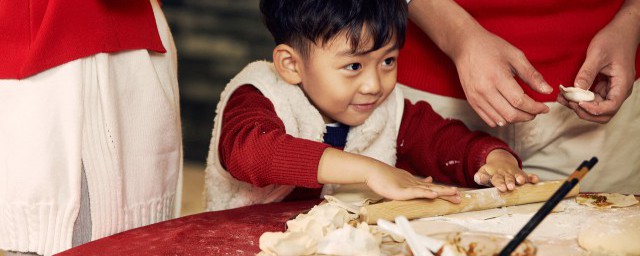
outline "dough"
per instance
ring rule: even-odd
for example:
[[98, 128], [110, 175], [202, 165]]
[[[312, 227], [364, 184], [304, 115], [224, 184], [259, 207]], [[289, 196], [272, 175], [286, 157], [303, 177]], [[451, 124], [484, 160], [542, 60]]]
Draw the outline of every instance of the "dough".
[[348, 185], [342, 185], [336, 188], [332, 196], [345, 203], [353, 205], [360, 207], [381, 201], [384, 198], [374, 192], [365, 184], [350, 184]]
[[640, 255], [640, 213], [633, 215], [628, 215], [617, 219], [605, 218], [598, 218], [585, 224], [579, 233], [578, 240], [580, 246], [587, 250], [593, 255]]
[[315, 206], [307, 214], [300, 214], [294, 219], [287, 221], [287, 232], [265, 232], [260, 238], [261, 255], [306, 255], [320, 253], [338, 255], [380, 255], [380, 246], [382, 238], [382, 233], [366, 224], [360, 222], [356, 228], [348, 224], [357, 220], [357, 215], [349, 213], [345, 208], [350, 208], [351, 206], [334, 198], [329, 197], [329, 202]]
[[588, 101], [592, 101], [595, 99], [595, 95], [593, 92], [579, 88], [575, 87], [565, 87], [562, 85], [560, 85], [560, 89], [564, 97], [571, 101], [577, 102]]
[[381, 241], [379, 237], [375, 237], [371, 233], [369, 226], [365, 223], [361, 223], [355, 228], [347, 224], [342, 227], [331, 232], [324, 238], [318, 242], [317, 251], [319, 254], [338, 255], [370, 255], [375, 256], [380, 255], [380, 245]]
[[582, 194], [576, 197], [576, 202], [580, 204], [585, 205], [596, 208], [626, 207], [634, 205], [638, 203], [638, 201], [634, 195], [624, 195], [616, 193], [598, 193], [594, 194]]
[[315, 206], [306, 214], [300, 214], [294, 219], [286, 222], [288, 232], [300, 232], [308, 235], [312, 238], [317, 241], [330, 232], [340, 227], [341, 227], [351, 219], [351, 215], [345, 210], [332, 204], [325, 204], [321, 205]]
[[301, 232], [266, 232], [260, 236], [259, 242], [259, 247], [265, 255], [309, 255], [314, 254], [316, 250], [317, 242], [309, 236]]

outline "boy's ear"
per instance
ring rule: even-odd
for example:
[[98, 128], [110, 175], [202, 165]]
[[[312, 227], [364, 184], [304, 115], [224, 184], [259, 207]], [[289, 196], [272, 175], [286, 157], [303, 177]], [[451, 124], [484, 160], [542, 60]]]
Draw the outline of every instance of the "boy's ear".
[[296, 85], [301, 83], [301, 76], [300, 72], [301, 64], [302, 60], [300, 55], [291, 47], [285, 44], [280, 44], [275, 47], [273, 51], [273, 59], [274, 65], [276, 70], [283, 80], [290, 84]]

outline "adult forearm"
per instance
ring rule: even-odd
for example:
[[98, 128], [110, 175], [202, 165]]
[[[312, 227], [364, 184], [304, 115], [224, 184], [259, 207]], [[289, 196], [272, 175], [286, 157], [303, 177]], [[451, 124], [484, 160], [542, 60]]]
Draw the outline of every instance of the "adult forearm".
[[613, 19], [612, 23], [624, 25], [626, 30], [632, 35], [636, 45], [640, 44], [640, 0], [626, 0], [620, 10]]
[[409, 18], [428, 35], [443, 52], [453, 59], [457, 56], [462, 49], [465, 38], [473, 36], [478, 33], [485, 33], [486, 31], [468, 12], [452, 0], [413, 0], [409, 5]]

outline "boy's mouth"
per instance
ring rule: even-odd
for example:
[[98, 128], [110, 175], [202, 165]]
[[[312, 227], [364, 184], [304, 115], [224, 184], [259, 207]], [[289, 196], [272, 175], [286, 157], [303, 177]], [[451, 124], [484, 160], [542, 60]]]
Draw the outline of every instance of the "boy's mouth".
[[357, 111], [362, 112], [366, 112], [370, 111], [374, 108], [375, 104], [375, 102], [371, 102], [373, 103], [357, 104], [352, 104], [351, 106]]

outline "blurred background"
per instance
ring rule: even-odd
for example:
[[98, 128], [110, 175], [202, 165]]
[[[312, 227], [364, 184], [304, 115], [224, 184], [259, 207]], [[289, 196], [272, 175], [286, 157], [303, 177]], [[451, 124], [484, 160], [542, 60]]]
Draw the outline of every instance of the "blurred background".
[[184, 151], [186, 160], [204, 163], [208, 149], [215, 109], [221, 91], [229, 80], [251, 61], [262, 59], [271, 60], [271, 51], [274, 44], [268, 31], [262, 24], [259, 9], [259, 0], [163, 0], [163, 9], [172, 31], [178, 52], [178, 69], [181, 98], [182, 118], [184, 138]]
[[271, 60], [271, 52], [274, 44], [268, 31], [262, 23], [259, 8], [259, 0], [162, 0], [164, 12], [173, 34], [178, 53], [178, 70], [181, 101], [181, 109], [185, 162], [182, 210], [182, 216], [200, 212], [204, 209], [202, 195], [203, 191], [204, 169], [210, 141], [214, 115], [219, 96], [226, 83], [246, 65], [255, 60]]

